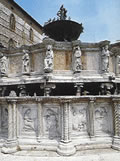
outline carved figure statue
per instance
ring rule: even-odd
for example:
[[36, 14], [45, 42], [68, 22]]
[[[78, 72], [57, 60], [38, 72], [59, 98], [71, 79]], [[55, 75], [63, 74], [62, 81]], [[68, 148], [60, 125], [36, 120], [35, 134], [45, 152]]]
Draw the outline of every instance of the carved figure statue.
[[108, 49], [108, 45], [105, 45], [102, 49], [102, 71], [105, 72], [109, 72], [109, 63], [110, 51]]
[[58, 16], [60, 20], [65, 20], [67, 17], [67, 13], [66, 15], [67, 11], [64, 7], [63, 4], [60, 8], [59, 12], [58, 10], [57, 16]]
[[117, 70], [118, 68], [117, 73], [118, 74], [120, 74], [120, 55], [118, 55], [117, 58]]
[[0, 64], [0, 68], [1, 76], [7, 76], [8, 68], [8, 58], [2, 54], [1, 53]]
[[75, 46], [77, 47], [74, 47], [74, 59], [73, 57], [74, 61], [73, 64], [73, 68], [74, 72], [80, 72], [82, 68], [81, 58], [81, 54], [82, 54], [79, 46]]
[[29, 73], [30, 71], [30, 60], [28, 52], [29, 51], [23, 50], [24, 55], [23, 56], [22, 61], [23, 59], [23, 73]]
[[31, 118], [31, 113], [32, 115], [31, 109], [27, 109], [24, 114], [24, 128], [26, 131], [29, 130], [27, 131], [31, 130], [35, 130], [34, 125], [34, 120], [35, 119]]
[[49, 73], [50, 72], [54, 71], [53, 70], [53, 61], [54, 53], [53, 55], [52, 45], [47, 45], [46, 51], [46, 55], [44, 61], [44, 71]]

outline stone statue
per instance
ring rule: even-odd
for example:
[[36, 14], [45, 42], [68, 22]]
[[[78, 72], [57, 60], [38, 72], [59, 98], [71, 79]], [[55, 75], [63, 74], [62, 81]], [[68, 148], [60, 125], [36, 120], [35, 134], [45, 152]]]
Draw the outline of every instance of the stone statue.
[[117, 74], [120, 75], [120, 55], [117, 55], [117, 68], [116, 71], [117, 69]]
[[67, 14], [66, 16], [67, 11], [64, 7], [63, 4], [60, 8], [59, 12], [58, 10], [57, 16], [58, 16], [60, 20], [66, 20], [67, 16]]
[[102, 47], [102, 70], [103, 72], [108, 73], [109, 71], [109, 63], [110, 51], [108, 49], [108, 45], [104, 45], [106, 46]]
[[47, 74], [48, 73], [53, 71], [53, 60], [54, 54], [52, 49], [52, 45], [47, 45], [46, 51], [46, 55], [44, 61], [44, 70]]
[[16, 92], [12, 90], [11, 92], [10, 90], [9, 97], [17, 97], [17, 96]]
[[22, 58], [23, 62], [23, 73], [29, 73], [30, 71], [30, 60], [29, 56], [28, 51], [24, 50], [23, 51], [24, 54]]
[[1, 53], [0, 64], [0, 68], [1, 76], [7, 76], [8, 72], [8, 58], [2, 54]]
[[76, 72], [80, 72], [82, 69], [81, 57], [81, 53], [82, 54], [79, 46], [75, 46], [77, 47], [74, 47], [74, 56], [73, 60], [74, 58], [73, 67], [73, 71]]

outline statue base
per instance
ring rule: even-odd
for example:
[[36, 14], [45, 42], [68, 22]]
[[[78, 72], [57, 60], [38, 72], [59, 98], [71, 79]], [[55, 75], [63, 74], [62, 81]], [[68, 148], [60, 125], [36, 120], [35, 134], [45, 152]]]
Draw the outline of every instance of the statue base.
[[1, 150], [1, 152], [7, 154], [14, 153], [18, 151], [18, 144], [17, 140], [7, 140], [7, 141], [3, 146]]

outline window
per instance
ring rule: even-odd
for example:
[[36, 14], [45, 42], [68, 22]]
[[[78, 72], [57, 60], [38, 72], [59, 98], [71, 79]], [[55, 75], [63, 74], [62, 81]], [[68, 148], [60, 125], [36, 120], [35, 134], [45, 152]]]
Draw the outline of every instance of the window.
[[10, 28], [11, 30], [15, 30], [15, 26], [16, 20], [15, 22], [15, 17], [12, 13], [10, 16]]
[[33, 30], [34, 29], [30, 28], [29, 38], [32, 42], [33, 40]]
[[15, 44], [13, 39], [11, 38], [8, 43], [8, 48], [10, 49], [15, 48]]

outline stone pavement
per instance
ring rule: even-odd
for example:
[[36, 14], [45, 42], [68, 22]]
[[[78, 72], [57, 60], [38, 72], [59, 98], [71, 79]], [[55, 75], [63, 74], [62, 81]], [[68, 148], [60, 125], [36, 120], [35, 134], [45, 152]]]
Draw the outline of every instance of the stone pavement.
[[19, 152], [13, 155], [7, 155], [0, 153], [0, 161], [120, 161], [120, 152], [114, 150], [108, 149], [109, 150], [104, 149], [102, 150], [91, 150], [81, 151], [77, 152], [74, 156], [68, 157], [61, 157], [54, 152], [53, 153], [49, 152], [51, 153], [45, 152]]

